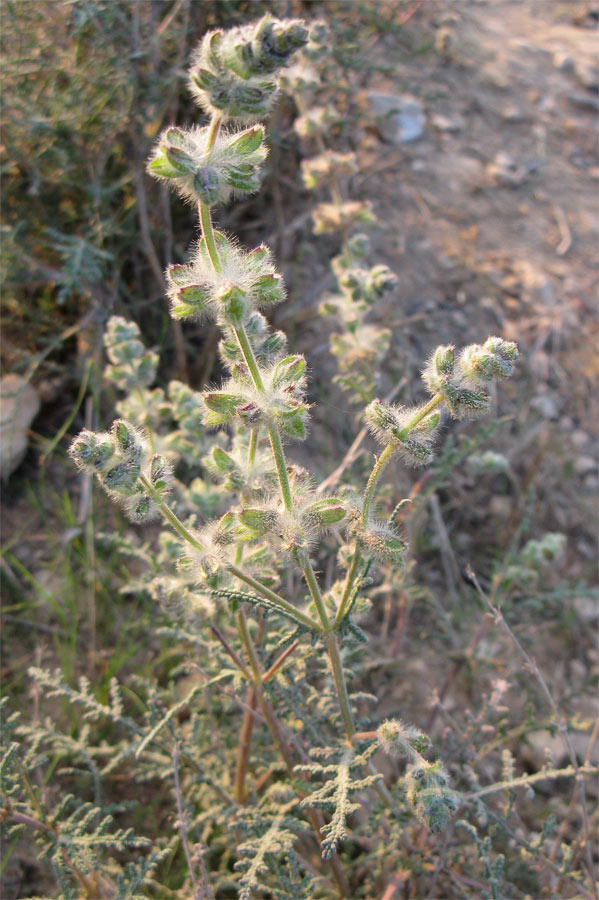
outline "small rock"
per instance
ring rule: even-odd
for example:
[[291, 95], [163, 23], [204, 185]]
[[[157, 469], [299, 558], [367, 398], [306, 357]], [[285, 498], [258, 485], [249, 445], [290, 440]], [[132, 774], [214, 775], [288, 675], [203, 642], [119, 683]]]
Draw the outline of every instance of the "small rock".
[[459, 132], [462, 128], [463, 124], [462, 120], [456, 117], [447, 116], [442, 114], [435, 114], [432, 119], [432, 123], [437, 130], [444, 132], [450, 132], [454, 133]]
[[509, 104], [502, 109], [501, 114], [502, 117], [505, 121], [513, 123], [519, 123], [527, 121], [529, 117], [519, 107], [514, 104]]
[[580, 477], [583, 477], [596, 472], [598, 467], [597, 460], [589, 456], [580, 456], [574, 463], [573, 469], [575, 474]]
[[424, 133], [426, 118], [422, 104], [414, 97], [407, 95], [397, 95], [369, 92], [367, 97], [372, 115], [377, 119], [376, 126], [382, 140], [389, 143], [396, 144], [411, 142], [420, 138]]
[[570, 54], [563, 50], [559, 50], [554, 53], [553, 60], [554, 67], [564, 72], [573, 72], [575, 68], [574, 59]]
[[590, 63], [582, 61], [577, 61], [575, 65], [575, 74], [580, 85], [588, 90], [599, 93], [599, 67], [596, 62]]
[[524, 183], [534, 171], [538, 168], [538, 164], [534, 161], [519, 162], [514, 157], [507, 153], [500, 151], [487, 166], [487, 173], [497, 184], [512, 187], [517, 187]]
[[587, 445], [591, 443], [591, 436], [581, 429], [577, 429], [573, 431], [570, 438], [572, 443], [576, 449], [581, 450]]
[[579, 108], [594, 111], [599, 111], [599, 97], [579, 92], [575, 92], [568, 95], [568, 101], [573, 105]]
[[35, 389], [21, 376], [14, 374], [8, 374], [0, 379], [0, 477], [5, 480], [19, 466], [25, 455], [27, 449], [28, 437], [27, 432], [40, 407], [40, 399]]

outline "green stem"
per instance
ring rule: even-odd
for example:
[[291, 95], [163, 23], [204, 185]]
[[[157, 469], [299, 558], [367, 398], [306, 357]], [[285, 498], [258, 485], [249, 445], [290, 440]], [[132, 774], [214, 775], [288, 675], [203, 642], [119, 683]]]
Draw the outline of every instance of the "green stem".
[[228, 565], [228, 570], [236, 577], [251, 587], [258, 593], [285, 611], [299, 623], [313, 631], [318, 631], [319, 628], [317, 623], [286, 600], [234, 565]]
[[[160, 502], [158, 505], [163, 516], [170, 523], [174, 529], [185, 541], [198, 550], [203, 551], [204, 549], [200, 543], [175, 514], [166, 503]], [[139, 480], [151, 498], [155, 493], [154, 488], [143, 474], [140, 474]]]
[[258, 428], [252, 428], [250, 436], [250, 442], [248, 450], [248, 466], [253, 466], [255, 459], [258, 441]]
[[362, 524], [367, 527], [374, 494], [379, 478], [394, 454], [396, 448], [394, 443], [390, 442], [385, 448], [383, 452], [376, 462], [370, 476], [365, 490], [362, 514]]
[[235, 332], [240, 348], [254, 384], [260, 394], [264, 394], [265, 390], [264, 386], [257, 362], [250, 342], [244, 326], [241, 325], [235, 328]]
[[338, 644], [328, 617], [320, 589], [311, 563], [308, 559], [304, 568], [304, 575], [323, 628], [325, 640], [331, 663], [336, 691], [348, 742], [350, 746], [355, 730]]
[[[286, 509], [291, 510], [293, 505], [284, 452], [278, 428], [273, 424], [268, 427], [268, 432], [281, 490], [283, 501]], [[255, 387], [262, 395], [266, 392], [255, 356], [245, 328], [242, 324], [234, 330], [242, 353], [249, 370]]]
[[421, 422], [426, 416], [444, 402], [444, 395], [439, 393], [434, 396], [415, 416], [398, 435], [399, 440], [403, 440], [415, 426]]
[[207, 151], [211, 151], [213, 148], [221, 126], [223, 118], [221, 114], [217, 114], [212, 117], [209, 128], [207, 147]]
[[222, 269], [218, 254], [212, 222], [210, 208], [208, 205], [203, 202], [199, 204], [200, 219], [203, 236], [205, 240], [207, 249], [213, 266], [216, 272], [221, 272]]
[[[304, 575], [321, 622], [331, 662], [338, 699], [347, 736], [349, 741], [355, 731], [338, 647], [317, 581], [309, 558], [307, 558], [304, 570]], [[268, 429], [269, 436], [279, 480], [283, 502], [287, 510], [293, 510], [293, 504], [284, 452], [278, 428], [273, 424]], [[244, 328], [240, 326], [236, 330], [237, 339], [256, 388], [260, 393], [264, 393], [264, 387], [253, 352], [252, 348]], [[297, 617], [296, 607], [291, 607], [294, 611]]]
[[357, 539], [351, 566], [347, 574], [341, 601], [339, 605], [335, 619], [335, 625], [339, 624], [345, 616], [355, 579], [361, 560], [361, 544]]
[[[215, 271], [220, 272], [222, 267], [220, 262], [216, 245], [211, 215], [210, 206], [204, 203], [199, 203], [199, 210], [202, 231], [210, 258]], [[207, 150], [211, 151], [215, 144], [222, 121], [222, 115], [214, 115], [211, 120], [208, 135]]]
[[[362, 522], [365, 528], [367, 526], [376, 487], [382, 473], [395, 452], [395, 442], [391, 441], [385, 448], [383, 452], [374, 465], [365, 490], [362, 513]], [[336, 625], [343, 619], [359, 567], [361, 560], [361, 545], [358, 537], [356, 544], [353, 561], [346, 578], [344, 589], [335, 620]], [[404, 440], [410, 432], [414, 428], [435, 409], [443, 403], [444, 399], [443, 394], [436, 394], [410, 421], [398, 435], [398, 440]]]
[[287, 510], [292, 510], [293, 505], [284, 452], [280, 436], [276, 426], [271, 426], [268, 430], [269, 437], [277, 471], [284, 505]]

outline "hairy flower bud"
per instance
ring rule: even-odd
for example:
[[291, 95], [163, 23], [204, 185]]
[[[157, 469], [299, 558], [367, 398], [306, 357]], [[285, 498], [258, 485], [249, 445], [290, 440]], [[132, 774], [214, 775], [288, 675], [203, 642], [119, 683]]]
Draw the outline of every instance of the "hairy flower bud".
[[108, 491], [126, 495], [130, 494], [134, 491], [141, 468], [139, 463], [134, 461], [122, 461], [109, 469], [102, 475], [102, 482], [104, 486]]
[[250, 322], [256, 312], [256, 307], [282, 301], [286, 295], [281, 275], [274, 268], [269, 249], [263, 245], [249, 252], [242, 250], [230, 239], [218, 232], [214, 233], [220, 264], [219, 268], [215, 270], [204, 236], [199, 240], [189, 265], [170, 266], [167, 271], [168, 293], [171, 304], [171, 315], [175, 318], [199, 318], [208, 313], [215, 317], [225, 329], [234, 335], [233, 329]]
[[209, 127], [194, 128], [187, 131], [179, 128], [167, 128], [161, 135], [148, 165], [149, 173], [173, 185], [184, 199], [212, 206], [229, 201], [232, 196], [239, 196], [255, 193], [261, 185], [263, 164], [268, 152], [264, 142], [264, 128], [260, 125], [255, 125], [238, 132], [221, 129], [216, 137], [212, 139]]
[[[489, 337], [478, 353], [470, 357], [470, 365], [475, 371], [477, 376], [486, 380], [509, 377], [514, 373], [515, 363], [519, 355], [517, 346], [514, 342], [506, 341], [498, 337]], [[466, 348], [465, 353], [471, 348]]]
[[308, 529], [315, 528], [325, 528], [342, 520], [346, 514], [346, 509], [344, 504], [339, 498], [333, 497], [330, 497], [321, 499], [309, 504], [302, 509], [300, 518], [303, 526]]
[[415, 763], [408, 768], [406, 775], [406, 779], [408, 790], [408, 799], [419, 819], [435, 833], [442, 831], [448, 823], [451, 816], [457, 809], [459, 805], [458, 796], [448, 787], [449, 779], [440, 762], [430, 763], [424, 761]]
[[115, 453], [114, 442], [108, 439], [106, 435], [98, 434], [85, 429], [74, 439], [69, 448], [69, 454], [78, 468], [95, 473], [101, 473], [107, 468]]
[[455, 361], [455, 348], [451, 345], [440, 346], [436, 349], [422, 373], [422, 377], [429, 390], [433, 393], [443, 392], [452, 375]]
[[374, 557], [383, 562], [388, 562], [398, 566], [403, 566], [407, 546], [395, 529], [383, 523], [377, 522], [369, 522], [367, 528], [362, 531], [359, 536], [367, 549]]
[[203, 394], [203, 399], [208, 411], [205, 415], [204, 421], [207, 426], [214, 426], [227, 423], [233, 418], [238, 408], [244, 404], [245, 399], [243, 395], [238, 395], [222, 391], [210, 391]]
[[372, 434], [384, 445], [391, 444], [396, 452], [400, 454], [405, 461], [413, 465], [427, 465], [433, 460], [433, 439], [440, 420], [439, 414], [433, 412], [418, 421], [419, 415], [425, 407], [411, 409], [385, 404], [375, 399], [365, 410], [365, 417]]
[[399, 720], [387, 720], [378, 727], [377, 738], [380, 748], [389, 755], [396, 756], [420, 754], [424, 753], [430, 746], [430, 739], [418, 729], [413, 726], [407, 726]]
[[278, 86], [275, 76], [280, 68], [287, 65], [292, 55], [308, 41], [308, 31], [300, 20], [279, 20], [267, 14], [259, 22], [233, 28], [225, 32], [215, 31], [208, 33], [202, 41], [195, 56], [190, 75], [190, 88], [197, 102], [208, 112], [213, 114], [217, 110], [230, 117], [250, 121], [255, 117], [267, 114], [277, 94]]
[[272, 372], [271, 383], [274, 388], [278, 388], [291, 383], [299, 381], [303, 378], [306, 366], [306, 362], [303, 356], [296, 355], [286, 357], [277, 363]]
[[110, 434], [114, 441], [118, 452], [127, 459], [134, 460], [138, 459], [141, 455], [143, 447], [141, 435], [131, 424], [121, 418], [113, 422], [110, 430]]
[[266, 508], [248, 507], [244, 507], [238, 512], [239, 521], [244, 527], [246, 534], [252, 537], [260, 537], [269, 532], [275, 531], [280, 524], [280, 517], [276, 510]]
[[470, 345], [464, 349], [457, 360], [452, 346], [438, 347], [421, 375], [431, 394], [441, 394], [451, 415], [455, 418], [466, 418], [479, 415], [488, 411], [490, 404], [490, 397], [487, 391], [481, 388], [481, 384], [488, 382], [497, 377], [502, 378], [509, 377], [513, 372], [518, 353], [517, 344], [495, 337], [491, 337], [482, 345]]

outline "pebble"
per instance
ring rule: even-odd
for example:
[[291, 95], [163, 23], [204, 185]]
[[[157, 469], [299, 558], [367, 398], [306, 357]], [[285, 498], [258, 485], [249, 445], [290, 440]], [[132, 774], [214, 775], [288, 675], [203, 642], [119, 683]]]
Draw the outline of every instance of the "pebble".
[[505, 121], [513, 123], [519, 123], [527, 121], [529, 117], [522, 111], [522, 109], [514, 104], [510, 104], [502, 109], [501, 114], [502, 117]]
[[463, 125], [462, 121], [456, 117], [452, 117], [441, 114], [437, 114], [432, 117], [432, 123], [437, 130], [444, 132], [449, 132], [454, 133], [458, 132], [462, 129]]
[[577, 61], [575, 65], [575, 74], [580, 85], [586, 89], [599, 94], [599, 67], [596, 62], [592, 63], [581, 61]]
[[379, 135], [383, 141], [394, 144], [406, 143], [418, 140], [424, 134], [426, 123], [426, 116], [422, 105], [419, 100], [409, 95], [398, 95], [370, 92], [366, 95], [370, 107], [370, 111], [377, 120], [376, 125]]
[[36, 391], [27, 380], [16, 374], [8, 374], [0, 379], [0, 477], [5, 480], [17, 469], [26, 454], [28, 441], [28, 430], [40, 407], [40, 400]]
[[497, 184], [512, 187], [517, 187], [527, 181], [531, 173], [535, 171], [538, 167], [537, 163], [533, 161], [520, 162], [508, 153], [500, 151], [487, 166], [487, 172]]
[[568, 95], [568, 99], [571, 104], [579, 108], [594, 111], [599, 111], [599, 97], [580, 92], [575, 92]]
[[559, 70], [565, 72], [574, 72], [575, 66], [573, 57], [568, 52], [561, 50], [554, 52], [553, 61], [554, 66]]
[[589, 434], [581, 429], [577, 429], [572, 432], [570, 438], [572, 443], [576, 449], [580, 450], [584, 447], [591, 442], [591, 438]]
[[597, 461], [595, 458], [588, 456], [581, 456], [576, 459], [573, 468], [574, 472], [577, 476], [582, 477], [596, 472], [598, 467]]

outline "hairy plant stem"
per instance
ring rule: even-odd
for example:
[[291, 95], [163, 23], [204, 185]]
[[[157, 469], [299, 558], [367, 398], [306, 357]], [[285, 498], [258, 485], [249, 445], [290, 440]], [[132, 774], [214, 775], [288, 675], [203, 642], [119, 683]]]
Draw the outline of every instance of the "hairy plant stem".
[[[331, 662], [335, 686], [348, 743], [350, 744], [355, 730], [339, 649], [310, 559], [306, 557], [304, 568], [304, 574], [325, 635], [325, 641]], [[292, 511], [293, 504], [284, 451], [278, 427], [273, 423], [268, 426], [268, 432], [279, 481], [282, 499], [286, 510]], [[265, 390], [253, 349], [244, 326], [241, 324], [234, 329], [238, 343], [256, 389], [263, 395]], [[220, 263], [213, 232], [209, 207], [201, 203], [200, 208], [202, 228], [211, 259], [216, 271], [220, 271]], [[218, 125], [214, 125], [214, 118], [210, 127], [217, 132]], [[261, 705], [260, 692], [257, 688], [258, 701]], [[250, 636], [245, 622], [245, 635]], [[229, 569], [235, 574], [240, 570]]]
[[[332, 625], [327, 614], [321, 592], [310, 559], [306, 556], [303, 572], [322, 626], [331, 663], [337, 695], [348, 742], [350, 743], [355, 730], [337, 642], [332, 630]], [[277, 426], [273, 423], [268, 429], [274, 459], [277, 470], [283, 502], [287, 510], [293, 510], [293, 503], [287, 470], [287, 466], [281, 439]], [[248, 336], [243, 326], [238, 326], [236, 333], [240, 347], [256, 388], [260, 393], [264, 393], [264, 387]]]
[[[254, 717], [253, 713], [257, 705], [257, 693], [254, 685], [249, 685], [246, 694], [246, 708], [244, 709], [237, 754], [233, 790], [234, 799], [240, 804], [245, 804], [247, 796], [245, 782], [249, 763], [251, 740], [254, 724]], [[248, 465], [253, 465], [257, 448], [258, 436], [258, 428], [251, 430], [248, 452]], [[239, 567], [243, 557], [243, 544], [239, 544], [236, 550], [235, 564]], [[239, 611], [237, 618], [238, 629], [241, 634], [241, 620], [245, 618], [243, 606]]]
[[207, 250], [214, 268], [217, 272], [221, 272], [221, 266], [216, 245], [215, 237], [210, 212], [210, 207], [204, 203], [199, 203], [199, 213], [203, 236], [206, 243]]
[[312, 567], [308, 559], [304, 570], [304, 574], [315, 606], [323, 627], [325, 641], [331, 664], [335, 686], [348, 744], [351, 746], [355, 729], [337, 641], [332, 624], [328, 617], [322, 596]]
[[[362, 525], [367, 527], [375, 491], [380, 477], [396, 450], [396, 445], [395, 441], [390, 441], [376, 461], [367, 483], [364, 495], [362, 513]], [[342, 596], [335, 620], [336, 624], [340, 623], [344, 618], [361, 561], [361, 553], [362, 545], [359, 538], [357, 538], [352, 563], [347, 575]], [[398, 435], [398, 439], [402, 440], [427, 416], [444, 402], [443, 394], [438, 393], [418, 412]]]
[[[283, 610], [300, 624], [314, 631], [319, 631], [317, 623], [283, 598], [233, 564], [229, 564], [226, 569], [240, 580], [252, 588], [259, 594]], [[158, 505], [164, 517], [178, 534], [195, 549], [203, 552], [204, 548], [170, 508], [166, 503], [161, 502]], [[151, 497], [154, 492], [152, 486], [144, 476], [140, 474], [139, 479]]]

